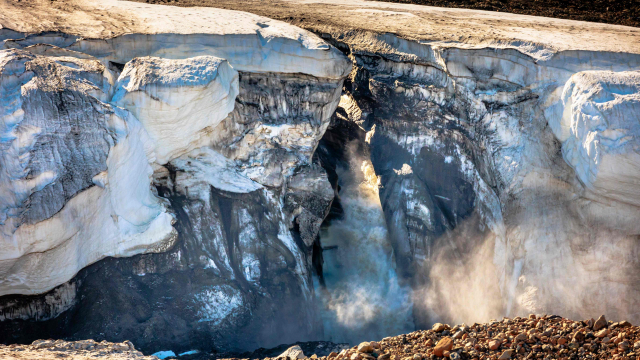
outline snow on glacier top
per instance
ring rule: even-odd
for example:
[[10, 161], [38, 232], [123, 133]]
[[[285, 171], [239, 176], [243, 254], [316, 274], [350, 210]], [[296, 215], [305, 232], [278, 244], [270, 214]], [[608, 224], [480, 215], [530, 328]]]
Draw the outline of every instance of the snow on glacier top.
[[[463, 48], [512, 48], [536, 58], [546, 58], [558, 52], [572, 50], [618, 52], [640, 54], [640, 28], [467, 9], [442, 8], [418, 5], [352, 0], [207, 0], [206, 5], [250, 12], [261, 16], [210, 7], [181, 7], [115, 0], [70, 0], [65, 2], [31, 1], [27, 7], [23, 2], [4, 1], [0, 3], [0, 39], [3, 39], [3, 28], [31, 34], [52, 31], [58, 31], [86, 38], [101, 39], [127, 34], [177, 34], [258, 35], [264, 43], [277, 38], [294, 40], [300, 56], [331, 58], [335, 56], [324, 41], [304, 30], [270, 18], [286, 19], [295, 24], [314, 31], [331, 33], [332, 29], [346, 29], [383, 34], [394, 34], [401, 38], [435, 46]], [[293, 43], [281, 43], [279, 50], [283, 51]], [[363, 47], [377, 45], [365, 43], [371, 39], [364, 39]]]
[[[633, 27], [488, 11], [454, 8], [446, 8], [420, 5], [361, 0], [283, 0], [282, 3], [295, 7], [304, 6], [304, 19], [310, 26], [300, 26], [319, 30], [324, 26], [334, 26], [369, 31], [381, 34], [392, 33], [402, 38], [445, 47], [479, 48], [483, 47], [524, 49], [523, 53], [533, 52], [531, 47], [546, 48], [553, 52], [573, 50], [602, 51], [640, 53], [640, 29]], [[260, 8], [261, 0], [245, 0], [241, 6], [243, 10], [274, 18], [279, 13], [283, 16], [291, 10], [285, 6], [270, 7], [269, 11]], [[208, 3], [224, 4], [226, 8], [237, 8], [230, 5], [230, 0], [209, 0]]]
[[[212, 8], [189, 8], [153, 5], [141, 3], [115, 0], [73, 0], [60, 3], [35, 1], [27, 6], [9, 1], [0, 2], [0, 41], [11, 39], [22, 47], [43, 42], [65, 48], [70, 47], [100, 58], [118, 62], [125, 62], [141, 54], [156, 55], [167, 58], [179, 58], [188, 51], [192, 55], [211, 55], [234, 60], [233, 66], [238, 70], [257, 71], [272, 71], [290, 73], [302, 73], [324, 78], [342, 78], [350, 72], [351, 66], [344, 55], [310, 32], [282, 22], [244, 12]], [[140, 35], [155, 35], [161, 37], [161, 44], [152, 50]], [[95, 40], [119, 38], [123, 39], [122, 35], [139, 35], [106, 45]], [[42, 37], [56, 37], [61, 39], [39, 41]], [[16, 38], [16, 32], [25, 35], [26, 39]], [[178, 37], [169, 35], [190, 35], [192, 38]], [[63, 33], [69, 35], [63, 38], [57, 33]]]
[[189, 8], [170, 6], [161, 6], [117, 0], [71, 0], [60, 6], [43, 2], [35, 2], [32, 6], [14, 5], [10, 2], [4, 2], [0, 5], [7, 10], [0, 13], [0, 20], [4, 27], [20, 32], [33, 33], [56, 31], [79, 36], [99, 39], [134, 33], [149, 34], [173, 33], [178, 34], [213, 34], [221, 35], [244, 34], [254, 34], [262, 29], [272, 27], [270, 34], [298, 40], [308, 49], [321, 50], [328, 50], [329, 46], [325, 42], [303, 30], [277, 21], [247, 13], [230, 10], [207, 8]]

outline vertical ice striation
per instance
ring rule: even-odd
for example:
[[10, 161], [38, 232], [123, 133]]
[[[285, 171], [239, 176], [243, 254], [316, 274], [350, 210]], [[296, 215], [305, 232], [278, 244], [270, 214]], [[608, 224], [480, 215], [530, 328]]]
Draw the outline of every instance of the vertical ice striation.
[[126, 111], [113, 107], [106, 102], [110, 85], [109, 71], [99, 61], [60, 57], [47, 58], [18, 50], [3, 50], [0, 55], [3, 61], [0, 71], [7, 106], [2, 120], [5, 127], [2, 143], [2, 245], [0, 252], [0, 294], [32, 294], [44, 292], [71, 279], [81, 268], [107, 256], [129, 256], [144, 252], [166, 250], [175, 235], [165, 204], [152, 193], [150, 186], [152, 171], [150, 160], [153, 156], [148, 135], [140, 123]]

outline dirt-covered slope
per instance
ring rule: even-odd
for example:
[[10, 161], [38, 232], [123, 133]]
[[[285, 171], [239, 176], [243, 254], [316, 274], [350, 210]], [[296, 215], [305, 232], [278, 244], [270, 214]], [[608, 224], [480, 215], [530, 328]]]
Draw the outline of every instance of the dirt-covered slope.
[[636, 0], [602, 0], [580, 1], [552, 0], [539, 0], [533, 1], [525, 0], [410, 0], [386, 0], [392, 2], [433, 6], [485, 10], [537, 16], [606, 23], [613, 24], [640, 27], [640, 7]]

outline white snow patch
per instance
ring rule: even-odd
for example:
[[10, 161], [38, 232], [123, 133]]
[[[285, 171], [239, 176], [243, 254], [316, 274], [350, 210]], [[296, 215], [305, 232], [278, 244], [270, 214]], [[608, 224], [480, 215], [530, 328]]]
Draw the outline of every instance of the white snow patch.
[[201, 308], [197, 311], [200, 318], [199, 322], [209, 322], [215, 325], [219, 325], [224, 319], [233, 314], [234, 311], [243, 305], [242, 296], [238, 290], [228, 285], [221, 285], [219, 286], [215, 286], [200, 293], [195, 296], [195, 300]]
[[408, 175], [413, 173], [411, 166], [405, 163], [406, 164], [403, 164], [402, 168], [398, 170], [397, 169], [393, 169], [396, 174], [399, 175]]

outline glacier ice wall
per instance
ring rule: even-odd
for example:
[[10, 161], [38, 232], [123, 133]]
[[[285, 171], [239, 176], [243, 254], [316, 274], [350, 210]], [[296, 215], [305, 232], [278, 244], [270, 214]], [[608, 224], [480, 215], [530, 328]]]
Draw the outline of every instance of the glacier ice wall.
[[[328, 126], [358, 128], [380, 187], [374, 213], [385, 225], [382, 268], [398, 270], [379, 278], [413, 286], [414, 323], [421, 328], [436, 320], [471, 322], [503, 315], [552, 312], [575, 318], [601, 314], [635, 321], [638, 295], [638, 208], [637, 109], [639, 56], [627, 52], [625, 29], [593, 28], [601, 36], [611, 35], [611, 47], [599, 41], [592, 48], [578, 31], [588, 26], [568, 24], [553, 29], [512, 18], [466, 42], [433, 31], [430, 40], [302, 22], [336, 47], [309, 33], [277, 21], [225, 10], [176, 8], [106, 1], [96, 14], [108, 8], [136, 13], [137, 26], [113, 17], [95, 27], [79, 27], [75, 19], [69, 19], [70, 35], [53, 31], [49, 22], [28, 25], [0, 12], [0, 21], [18, 25], [17, 31], [1, 28], [0, 83], [3, 101], [0, 176], [0, 217], [6, 249], [1, 253], [0, 341], [11, 342], [56, 336], [133, 341], [144, 350], [236, 350], [320, 337], [311, 274], [322, 270], [320, 230], [341, 181], [349, 177], [314, 157], [319, 141], [337, 136]], [[333, 308], [350, 310], [362, 298], [376, 298], [385, 290], [371, 285], [368, 292]], [[390, 22], [369, 20], [376, 11], [352, 19], [381, 29]], [[448, 9], [456, 18], [441, 22], [460, 29], [465, 17]], [[347, 211], [372, 210], [355, 201]], [[529, 41], [540, 33], [549, 46]], [[340, 116], [330, 119], [340, 100]], [[415, 16], [392, 17], [398, 23]], [[346, 149], [346, 141], [333, 144]]]
[[347, 120], [365, 131], [373, 165], [381, 183], [380, 196], [399, 274], [413, 285], [416, 326], [424, 327], [435, 321], [466, 322], [531, 313], [558, 313], [576, 318], [606, 313], [614, 317], [635, 319], [634, 305], [640, 283], [634, 279], [639, 266], [632, 256], [638, 250], [636, 220], [637, 156], [637, 74], [640, 58], [634, 54], [569, 51], [535, 57], [514, 49], [458, 49], [422, 44], [385, 34], [331, 30], [322, 36], [350, 55], [354, 65], [339, 110], [344, 112]]
[[[1, 200], [3, 234], [0, 255], [0, 325], [14, 341], [27, 341], [54, 333], [87, 338], [120, 337], [136, 341], [142, 348], [150, 350], [166, 346], [190, 351], [198, 343], [200, 348], [239, 350], [314, 337], [320, 328], [312, 304], [311, 264], [320, 226], [335, 195], [324, 170], [311, 159], [339, 101], [343, 80], [352, 66], [345, 56], [312, 34], [288, 25], [248, 14], [228, 12], [240, 24], [234, 29], [226, 18], [219, 33], [175, 34], [132, 34], [99, 41], [61, 33], [27, 34], [2, 30], [4, 50], [0, 50], [0, 82], [3, 105]], [[15, 327], [15, 320], [28, 320]]]
[[47, 58], [16, 50], [4, 50], [1, 71], [4, 98], [2, 169], [2, 245], [0, 255], [0, 294], [32, 294], [44, 292], [71, 279], [80, 269], [106, 256], [130, 256], [141, 253], [166, 250], [175, 237], [175, 231], [171, 226], [172, 219], [163, 202], [153, 194], [150, 184], [153, 171], [150, 163], [151, 143], [143, 126], [128, 112], [105, 103], [108, 96], [110, 73], [99, 61], [68, 58]]

